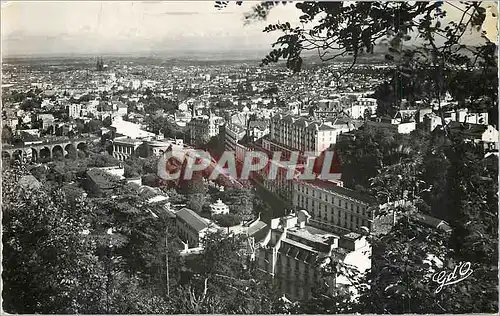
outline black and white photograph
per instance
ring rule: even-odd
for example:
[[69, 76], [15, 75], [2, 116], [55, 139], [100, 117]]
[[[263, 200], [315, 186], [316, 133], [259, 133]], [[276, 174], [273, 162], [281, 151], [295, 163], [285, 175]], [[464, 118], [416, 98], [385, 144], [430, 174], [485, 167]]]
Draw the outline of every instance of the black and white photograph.
[[1, 1], [1, 213], [2, 217], [1, 314], [498, 314], [499, 297], [498, 190], [499, 107], [498, 60], [498, 1]]

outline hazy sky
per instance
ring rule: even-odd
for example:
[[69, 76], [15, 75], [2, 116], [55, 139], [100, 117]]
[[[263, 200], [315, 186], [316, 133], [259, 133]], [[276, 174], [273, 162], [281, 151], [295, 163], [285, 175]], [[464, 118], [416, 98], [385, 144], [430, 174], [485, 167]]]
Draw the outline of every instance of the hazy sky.
[[[205, 1], [163, 2], [159, 1], [137, 2], [126, 1], [122, 2], [41, 2], [14, 2], [3, 5], [2, 16], [2, 26], [3, 48], [8, 54], [62, 52], [86, 53], [129, 52], [175, 50], [232, 50], [269, 49], [271, 43], [276, 36], [262, 33], [262, 29], [268, 23], [256, 23], [244, 26], [244, 13], [249, 11], [254, 2], [246, 2], [240, 7], [233, 3], [221, 11], [214, 7], [214, 1]], [[278, 16], [282, 21], [298, 19], [298, 11], [292, 4], [274, 9], [267, 22], [277, 22]]]
[[[123, 52], [128, 53], [153, 51], [192, 50], [202, 51], [261, 50], [268, 50], [271, 43], [276, 39], [277, 34], [266, 34], [261, 31], [266, 24], [282, 21], [298, 21], [299, 12], [292, 3], [272, 10], [267, 22], [244, 25], [244, 13], [249, 11], [256, 2], [245, 1], [241, 7], [232, 3], [224, 10], [217, 10], [214, 6], [214, 1], [186, 1], [182, 2], [170, 1], [166, 2], [158, 1], [137, 2], [127, 1], [98, 2], [94, 1], [82, 2], [16, 1], [8, 2], [2, 5], [1, 31], [3, 52], [7, 55], [28, 54], [47, 54], [84, 53], [97, 54]], [[460, 12], [455, 9], [450, 9], [449, 16], [458, 18]]]

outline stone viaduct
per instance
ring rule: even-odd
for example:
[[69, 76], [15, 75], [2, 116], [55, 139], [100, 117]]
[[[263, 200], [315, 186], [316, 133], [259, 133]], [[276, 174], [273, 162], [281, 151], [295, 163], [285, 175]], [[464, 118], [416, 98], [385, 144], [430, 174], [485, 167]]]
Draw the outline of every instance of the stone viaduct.
[[22, 145], [16, 145], [2, 144], [2, 159], [30, 159], [33, 161], [38, 161], [42, 158], [47, 159], [52, 159], [55, 153], [58, 152], [64, 156], [68, 154], [71, 147], [77, 150], [82, 150], [86, 148], [88, 144], [98, 139], [98, 137], [92, 136], [90, 137], [71, 138], [63, 137], [55, 137], [48, 139], [44, 139], [37, 141], [26, 142]]

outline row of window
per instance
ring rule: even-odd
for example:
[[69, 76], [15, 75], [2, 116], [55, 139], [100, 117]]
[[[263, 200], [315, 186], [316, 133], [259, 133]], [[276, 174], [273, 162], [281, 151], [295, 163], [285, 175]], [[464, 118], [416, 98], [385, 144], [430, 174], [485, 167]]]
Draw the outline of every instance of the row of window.
[[339, 215], [337, 218], [333, 217], [328, 218], [326, 213], [320, 214], [316, 212], [311, 214], [312, 218], [321, 222], [348, 229], [353, 230], [358, 230], [362, 226], [370, 228], [370, 222], [361, 218], [352, 215], [351, 213], [348, 217], [348, 213], [344, 213], [344, 220], [341, 219], [340, 213], [337, 214]]
[[309, 293], [308, 287], [304, 288], [304, 287], [299, 285], [299, 286], [287, 280], [284, 280], [280, 282], [280, 287], [283, 292], [288, 294], [289, 295], [293, 298], [306, 299]]
[[[305, 195], [298, 194], [298, 203], [302, 206], [308, 206], [310, 200], [311, 206], [314, 210], [316, 203], [315, 205], [317, 199], [322, 199], [317, 203], [318, 204], [320, 211], [323, 207], [326, 211], [328, 206], [337, 206], [344, 209], [355, 213], [364, 216], [370, 217], [371, 213], [365, 206], [355, 203], [346, 201], [339, 198], [335, 199], [333, 195], [330, 195], [318, 193], [314, 190], [311, 191], [312, 198], [309, 198], [308, 195], [309, 191], [307, 187], [303, 188], [305, 187], [298, 185], [299, 192], [305, 192]], [[301, 186], [303, 190], [301, 191]], [[323, 204], [328, 203], [330, 204]]]

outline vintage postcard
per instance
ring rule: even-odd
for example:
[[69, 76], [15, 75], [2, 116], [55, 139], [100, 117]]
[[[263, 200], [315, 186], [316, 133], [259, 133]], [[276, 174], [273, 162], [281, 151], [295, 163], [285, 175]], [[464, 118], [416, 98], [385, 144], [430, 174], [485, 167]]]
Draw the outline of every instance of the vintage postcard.
[[495, 1], [271, 1], [1, 1], [2, 200], [2, 312], [13, 314], [440, 314], [498, 313], [498, 117], [498, 7]]

